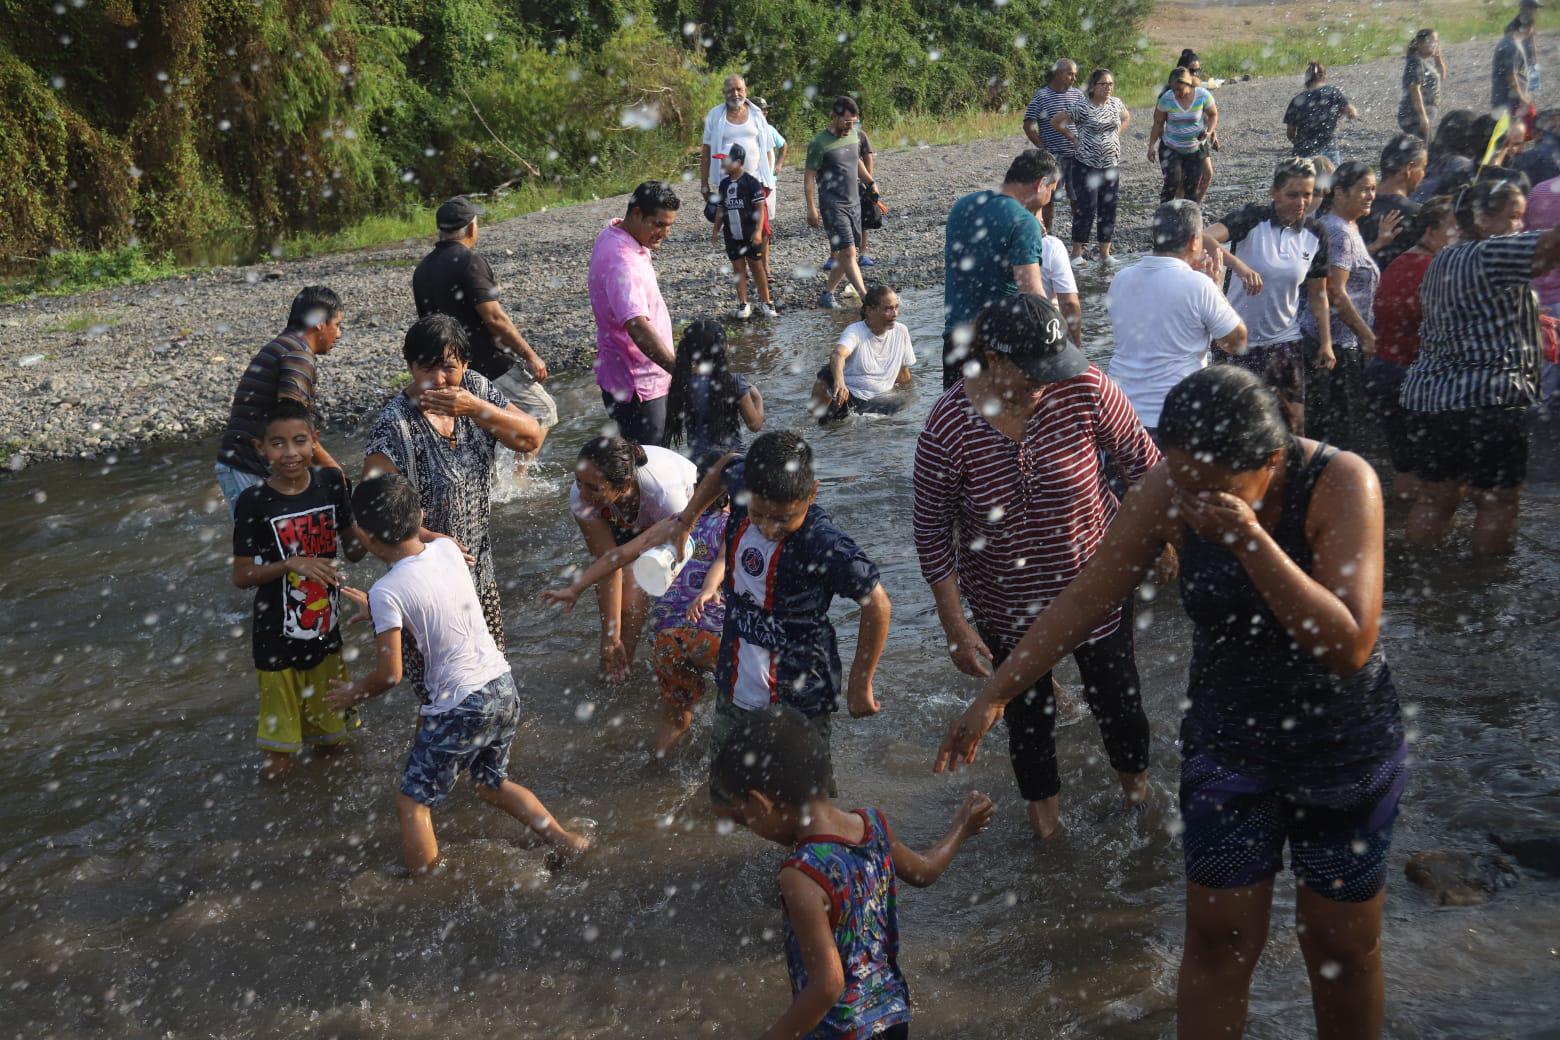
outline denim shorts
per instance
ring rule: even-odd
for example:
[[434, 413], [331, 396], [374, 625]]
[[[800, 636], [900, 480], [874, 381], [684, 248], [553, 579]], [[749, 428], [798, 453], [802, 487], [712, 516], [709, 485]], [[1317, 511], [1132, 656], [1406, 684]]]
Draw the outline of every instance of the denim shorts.
[[1290, 866], [1299, 881], [1322, 897], [1339, 902], [1365, 902], [1375, 897], [1385, 884], [1393, 827], [1407, 775], [1405, 746], [1363, 773], [1321, 789], [1277, 784], [1224, 768], [1205, 753], [1195, 752], [1183, 760], [1179, 798], [1187, 880], [1204, 887], [1222, 889], [1250, 886], [1273, 878], [1282, 867], [1284, 845], [1289, 845]]
[[235, 519], [236, 502], [241, 493], [248, 488], [265, 482], [266, 478], [238, 469], [220, 461], [215, 464], [215, 473], [217, 482], [226, 502], [231, 519]]
[[436, 806], [448, 795], [462, 769], [470, 773], [475, 784], [498, 789], [506, 779], [510, 750], [518, 728], [520, 713], [518, 698], [512, 675], [508, 672], [471, 693], [455, 707], [441, 714], [421, 716], [399, 791], [423, 805]]

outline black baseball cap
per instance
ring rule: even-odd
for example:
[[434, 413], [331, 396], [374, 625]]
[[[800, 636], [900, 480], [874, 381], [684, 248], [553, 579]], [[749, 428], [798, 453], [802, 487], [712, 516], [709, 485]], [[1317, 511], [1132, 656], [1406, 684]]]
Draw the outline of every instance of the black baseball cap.
[[1005, 355], [1030, 379], [1047, 383], [1063, 381], [1084, 374], [1090, 366], [1085, 354], [1067, 340], [1064, 319], [1055, 304], [1047, 298], [1036, 294], [1020, 293], [989, 304], [980, 312], [975, 321], [972, 346], [979, 351], [989, 350]]
[[1541, 8], [1545, 5], [1539, 0], [1521, 0], [1518, 8]]
[[436, 223], [439, 230], [447, 232], [460, 230], [486, 212], [484, 207], [471, 201], [466, 196], [455, 196], [442, 203], [436, 211]]
[[725, 157], [726, 161], [745, 165], [746, 157], [745, 147], [738, 143], [734, 143], [728, 146]]

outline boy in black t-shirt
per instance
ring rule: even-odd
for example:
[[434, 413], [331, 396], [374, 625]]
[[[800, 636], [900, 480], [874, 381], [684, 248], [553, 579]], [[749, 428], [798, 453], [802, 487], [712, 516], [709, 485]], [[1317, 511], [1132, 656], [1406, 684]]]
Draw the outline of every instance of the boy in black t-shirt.
[[764, 243], [766, 207], [766, 191], [759, 179], [744, 171], [745, 148], [733, 143], [721, 164], [726, 174], [718, 188], [718, 210], [711, 242], [719, 242], [724, 235], [725, 248], [737, 280], [738, 307], [735, 317], [745, 320], [751, 316], [752, 308], [748, 300], [748, 277], [753, 279], [761, 300], [761, 313], [770, 319], [777, 316], [770, 297]]
[[334, 562], [339, 550], [351, 562], [362, 558], [366, 549], [355, 527], [347, 481], [340, 469], [312, 468], [317, 434], [307, 407], [286, 398], [276, 403], [255, 446], [271, 469], [267, 481], [244, 490], [235, 503], [233, 582], [238, 588], [254, 588], [253, 650], [260, 691], [257, 743], [267, 756], [262, 775], [271, 780], [285, 774], [304, 745], [322, 746], [338, 743], [360, 723], [354, 712], [329, 709], [324, 698], [333, 680], [345, 680], [339, 629], [339, 576]]

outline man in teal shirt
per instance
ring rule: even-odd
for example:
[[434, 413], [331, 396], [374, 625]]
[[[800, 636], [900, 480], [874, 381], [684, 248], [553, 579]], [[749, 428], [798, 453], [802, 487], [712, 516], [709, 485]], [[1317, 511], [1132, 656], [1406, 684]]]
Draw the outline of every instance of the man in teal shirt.
[[1044, 231], [1036, 215], [1051, 199], [1061, 175], [1056, 160], [1043, 149], [1028, 149], [1014, 158], [999, 189], [978, 191], [956, 201], [947, 217], [945, 240], [945, 313], [943, 383], [945, 390], [961, 378], [976, 315], [989, 303], [1021, 292], [1045, 296], [1041, 272]]

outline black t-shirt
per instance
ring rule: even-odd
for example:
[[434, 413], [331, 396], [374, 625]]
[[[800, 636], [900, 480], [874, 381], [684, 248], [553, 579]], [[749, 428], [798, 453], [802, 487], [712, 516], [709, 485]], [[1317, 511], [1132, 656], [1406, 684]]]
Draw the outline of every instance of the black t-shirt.
[[467, 331], [471, 349], [471, 368], [491, 380], [501, 377], [513, 367], [514, 361], [495, 346], [485, 324], [477, 313], [475, 305], [499, 299], [496, 278], [487, 260], [456, 241], [439, 241], [413, 272], [412, 285], [419, 318], [434, 313], [446, 314], [460, 321]]
[[[1372, 205], [1371, 213], [1357, 222], [1363, 242], [1368, 246], [1374, 243], [1379, 234], [1381, 220], [1390, 212], [1397, 212], [1401, 214], [1400, 228], [1404, 228], [1420, 209], [1420, 205], [1401, 194], [1377, 194]], [[1400, 232], [1397, 238], [1374, 255], [1378, 266], [1382, 271], [1394, 260], [1414, 244], [1406, 239], [1405, 235]]]
[[722, 229], [725, 240], [738, 243], [751, 241], [755, 231], [761, 224], [766, 194], [763, 184], [751, 173], [744, 172], [740, 178], [734, 180], [729, 176], [724, 177], [719, 186], [718, 197], [727, 217]]
[[[347, 480], [339, 469], [314, 468], [308, 489], [296, 495], [284, 495], [265, 483], [251, 487], [241, 494], [235, 503], [234, 557], [253, 559], [262, 564], [279, 562], [297, 554], [329, 558], [337, 556], [342, 534], [354, 525]], [[342, 647], [339, 631], [339, 590], [290, 573], [255, 590], [252, 627], [255, 668], [264, 671], [313, 668]]]
[[1296, 133], [1293, 142], [1293, 155], [1305, 157], [1317, 155], [1331, 147], [1337, 123], [1350, 102], [1340, 90], [1331, 86], [1323, 86], [1301, 92], [1291, 100], [1285, 114], [1284, 121], [1286, 126], [1295, 125]]

